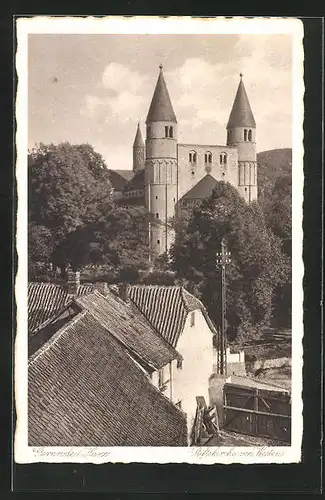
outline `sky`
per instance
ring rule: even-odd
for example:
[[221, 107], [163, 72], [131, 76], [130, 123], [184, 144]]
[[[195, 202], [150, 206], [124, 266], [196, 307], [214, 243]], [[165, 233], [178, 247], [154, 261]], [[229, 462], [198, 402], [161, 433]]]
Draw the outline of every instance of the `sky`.
[[225, 144], [227, 123], [239, 81], [239, 73], [243, 73], [243, 79], [257, 125], [257, 151], [292, 146], [292, 47], [290, 35], [72, 35], [60, 34], [52, 35], [32, 34], [28, 38], [28, 147], [32, 148], [39, 142], [57, 144], [66, 140], [74, 144], [89, 143], [102, 155], [110, 169], [132, 169], [132, 145], [139, 120], [144, 138], [146, 117], [158, 76], [160, 63], [164, 68], [164, 75], [178, 123], [178, 141], [184, 143], [209, 144]]

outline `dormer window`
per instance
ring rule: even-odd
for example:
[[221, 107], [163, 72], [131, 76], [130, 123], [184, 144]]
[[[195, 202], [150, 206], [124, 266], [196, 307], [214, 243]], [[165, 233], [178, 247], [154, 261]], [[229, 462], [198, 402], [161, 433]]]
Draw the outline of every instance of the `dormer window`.
[[211, 164], [212, 162], [212, 154], [211, 152], [207, 152], [206, 154], [205, 152], [205, 164]]
[[196, 164], [197, 160], [197, 153], [195, 151], [191, 151], [189, 154], [189, 162], [192, 164]]
[[220, 155], [220, 164], [222, 165], [226, 165], [227, 163], [227, 154], [223, 152]]

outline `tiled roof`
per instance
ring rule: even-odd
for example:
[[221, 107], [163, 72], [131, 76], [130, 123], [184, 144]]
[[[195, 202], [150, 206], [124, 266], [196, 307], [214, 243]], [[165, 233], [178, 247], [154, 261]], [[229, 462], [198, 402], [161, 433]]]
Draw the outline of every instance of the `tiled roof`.
[[114, 337], [107, 332], [89, 313], [84, 311], [59, 331], [38, 351], [30, 358], [28, 370], [28, 442], [30, 446], [187, 446], [186, 416], [154, 387], [144, 372], [136, 364]]
[[105, 298], [96, 291], [92, 293], [76, 299], [76, 301], [79, 306], [88, 310], [93, 317], [128, 349], [141, 362], [153, 369], [157, 369], [161, 368], [174, 359], [181, 357], [175, 349], [168, 344], [159, 334], [155, 332], [151, 325], [132, 303], [127, 303], [109, 292]]
[[162, 70], [160, 70], [159, 76], [157, 82], [147, 117], [146, 122], [147, 123], [151, 122], [168, 121], [175, 123], [177, 123], [176, 117], [174, 112], [168, 91]]
[[202, 200], [211, 196], [213, 189], [217, 186], [218, 182], [214, 177], [208, 174], [204, 177], [195, 185], [182, 197], [180, 201], [191, 199], [198, 199]]
[[124, 190], [125, 192], [133, 190], [144, 189], [145, 187], [145, 178], [144, 169], [137, 171], [132, 179], [125, 185]]
[[[32, 334], [42, 326], [56, 316], [71, 300], [72, 296], [68, 294], [66, 288], [58, 284], [46, 283], [28, 283], [28, 329], [30, 334]], [[80, 285], [78, 288], [77, 295], [80, 296], [89, 293], [93, 289], [92, 285]]]
[[244, 386], [248, 388], [254, 388], [256, 389], [272, 391], [290, 393], [287, 389], [279, 385], [269, 382], [261, 381], [255, 378], [256, 379], [242, 376], [232, 375], [226, 379], [226, 383], [235, 385]]
[[[204, 316], [208, 318], [207, 314], [202, 302], [186, 291], [183, 287], [175, 286], [145, 285], [135, 285], [130, 287], [128, 292], [130, 298], [152, 325], [169, 344], [176, 348], [180, 334], [183, 330], [188, 312], [199, 309], [203, 312]], [[211, 330], [216, 333], [210, 319], [208, 323]]]
[[133, 170], [109, 170], [109, 176], [112, 188], [113, 188], [118, 191], [119, 191], [123, 190], [124, 186], [131, 180], [134, 174]]
[[255, 128], [256, 124], [250, 105], [243, 81], [241, 80], [239, 84], [233, 105], [227, 126], [227, 129], [237, 127], [251, 127]]

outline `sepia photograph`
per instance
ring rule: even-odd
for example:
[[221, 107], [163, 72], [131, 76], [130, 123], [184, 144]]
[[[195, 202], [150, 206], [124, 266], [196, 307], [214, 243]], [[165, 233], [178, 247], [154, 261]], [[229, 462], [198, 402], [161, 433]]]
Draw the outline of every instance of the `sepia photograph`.
[[15, 349], [17, 422], [16, 461], [142, 461], [208, 463], [299, 461], [301, 444], [302, 296], [302, 125], [303, 121], [302, 28], [298, 20], [203, 20], [179, 19], [179, 26], [160, 18], [107, 20], [38, 17], [18, 21], [17, 150], [18, 213], [17, 244], [19, 259], [16, 289], [18, 331]]

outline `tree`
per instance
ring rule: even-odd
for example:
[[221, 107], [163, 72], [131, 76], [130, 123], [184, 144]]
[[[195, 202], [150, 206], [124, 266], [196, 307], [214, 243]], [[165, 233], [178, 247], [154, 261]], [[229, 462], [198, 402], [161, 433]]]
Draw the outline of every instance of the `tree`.
[[247, 205], [235, 188], [228, 183], [219, 182], [213, 192], [211, 197], [203, 201], [200, 207], [195, 208], [185, 230], [176, 234], [175, 242], [171, 249], [172, 268], [176, 271], [176, 277], [184, 279], [196, 287], [212, 318], [220, 326], [220, 270], [216, 266], [216, 252], [220, 251], [221, 239], [225, 239], [228, 249], [232, 255], [232, 262], [227, 268], [227, 319], [230, 333], [234, 338], [238, 333], [246, 335], [255, 328], [269, 321], [272, 313], [274, 288], [287, 279], [287, 263], [281, 251], [281, 242], [266, 226], [263, 212], [257, 203]]
[[72, 145], [68, 143], [62, 143], [58, 145], [47, 145], [41, 144], [28, 153], [29, 199], [29, 222], [47, 229], [51, 234], [53, 240], [56, 244], [52, 257], [63, 270], [67, 260], [64, 256], [63, 249], [68, 247], [68, 236], [78, 229], [93, 222], [103, 215], [111, 206], [110, 184], [108, 171], [100, 154], [96, 153], [90, 145]]
[[32, 222], [28, 226], [28, 254], [29, 274], [34, 274], [44, 270], [49, 261], [49, 256], [52, 252], [54, 247], [53, 239], [50, 231], [46, 227], [37, 225]]

